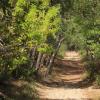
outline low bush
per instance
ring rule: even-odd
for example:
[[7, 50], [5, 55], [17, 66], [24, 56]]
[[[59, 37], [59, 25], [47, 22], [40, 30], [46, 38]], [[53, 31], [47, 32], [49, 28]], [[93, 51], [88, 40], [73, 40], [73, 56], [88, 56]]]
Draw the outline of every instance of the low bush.
[[87, 78], [91, 81], [96, 81], [96, 84], [99, 85], [100, 85], [100, 68], [99, 64], [100, 66], [99, 62], [93, 61], [94, 62], [88, 61], [90, 62], [87, 62], [86, 66], [85, 64], [86, 74], [87, 74], [86, 77]]

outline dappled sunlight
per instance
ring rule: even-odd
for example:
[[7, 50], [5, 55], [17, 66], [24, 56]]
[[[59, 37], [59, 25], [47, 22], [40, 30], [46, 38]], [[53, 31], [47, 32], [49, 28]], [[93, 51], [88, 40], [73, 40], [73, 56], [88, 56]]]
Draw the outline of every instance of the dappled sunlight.
[[5, 96], [3, 97], [7, 99], [4, 100], [24, 100], [22, 99], [27, 100], [33, 100], [33, 99], [37, 100], [38, 96], [37, 92], [33, 86], [34, 85], [30, 83], [25, 81], [20, 80], [14, 81], [16, 80], [12, 81], [11, 81], [3, 83], [1, 84], [0, 82], [0, 89], [1, 93]]
[[92, 99], [100, 100], [100, 41], [100, 0], [0, 0], [0, 100], [59, 100], [94, 100]]
[[[78, 100], [84, 99], [85, 100], [92, 100], [94, 98], [98, 98], [100, 94], [100, 89], [96, 90], [98, 89], [93, 89], [91, 85], [92, 84], [88, 84], [83, 81], [84, 77], [84, 65], [82, 61], [81, 63], [81, 59], [79, 60], [69, 60], [63, 59], [65, 60], [58, 60], [60, 59], [56, 60], [54, 66], [53, 71], [51, 77], [51, 78], [46, 79], [39, 83], [38, 82], [37, 89], [37, 90], [40, 96], [41, 100], [65, 100], [69, 98], [69, 99]], [[75, 51], [72, 55], [72, 57], [74, 53], [75, 55]], [[95, 92], [97, 92], [96, 96], [95, 93]], [[78, 55], [77, 53], [75, 56]], [[89, 97], [88, 95], [89, 92]], [[70, 53], [72, 53], [71, 51]], [[69, 52], [68, 53], [69, 55]]]
[[81, 59], [81, 57], [78, 52], [72, 51], [68, 52], [66, 52], [64, 58], [64, 59], [73, 61], [77, 61]]

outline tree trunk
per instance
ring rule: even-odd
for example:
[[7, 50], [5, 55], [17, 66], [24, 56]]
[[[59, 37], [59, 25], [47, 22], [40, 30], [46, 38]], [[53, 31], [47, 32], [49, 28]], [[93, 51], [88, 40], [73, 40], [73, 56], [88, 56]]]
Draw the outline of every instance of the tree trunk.
[[40, 66], [43, 66], [44, 65], [44, 61], [46, 57], [46, 53], [45, 55], [44, 53], [41, 59], [41, 63]]
[[45, 67], [46, 66], [48, 66], [50, 59], [50, 55], [48, 55], [46, 59]]
[[52, 65], [55, 57], [58, 52], [62, 42], [64, 39], [65, 38], [61, 38], [58, 42], [56, 49], [51, 56], [49, 63], [47, 67], [48, 67], [46, 75], [47, 75], [51, 74], [52, 70]]
[[39, 52], [36, 64], [36, 72], [38, 70], [41, 62], [42, 53], [40, 52]]
[[35, 57], [36, 51], [36, 47], [35, 47], [31, 49], [30, 54], [30, 64], [31, 68], [32, 68], [35, 62]]

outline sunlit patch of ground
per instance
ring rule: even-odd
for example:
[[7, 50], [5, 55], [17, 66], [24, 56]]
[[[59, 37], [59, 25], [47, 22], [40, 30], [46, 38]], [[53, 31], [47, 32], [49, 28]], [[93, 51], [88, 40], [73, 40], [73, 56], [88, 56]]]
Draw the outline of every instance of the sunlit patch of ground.
[[42, 83], [37, 83], [37, 89], [40, 96], [40, 100], [100, 100], [100, 89], [93, 89], [91, 85], [88, 86], [88, 85], [82, 83], [82, 82], [84, 71], [83, 63], [81, 62], [81, 58], [79, 54], [80, 53], [74, 52], [66, 52], [65, 56], [66, 57], [62, 60], [57, 61], [53, 70], [53, 74], [52, 75], [49, 79], [45, 79]]

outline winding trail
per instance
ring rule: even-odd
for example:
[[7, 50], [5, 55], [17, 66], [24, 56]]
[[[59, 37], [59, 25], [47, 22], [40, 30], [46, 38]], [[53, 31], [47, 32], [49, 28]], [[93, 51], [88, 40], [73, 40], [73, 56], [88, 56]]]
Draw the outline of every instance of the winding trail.
[[81, 62], [81, 58], [79, 54], [76, 52], [66, 52], [65, 57], [63, 60], [57, 60], [55, 63], [55, 65], [52, 76], [48, 79], [43, 79], [45, 80], [41, 83], [37, 83], [37, 90], [40, 96], [40, 100], [100, 100], [100, 89], [93, 89], [93, 86], [89, 85], [88, 87], [84, 82], [82, 82], [84, 71], [83, 63]]

